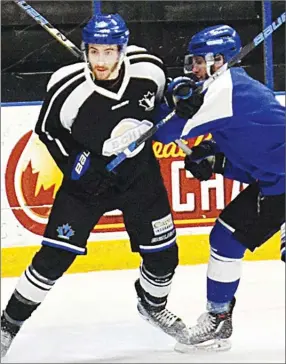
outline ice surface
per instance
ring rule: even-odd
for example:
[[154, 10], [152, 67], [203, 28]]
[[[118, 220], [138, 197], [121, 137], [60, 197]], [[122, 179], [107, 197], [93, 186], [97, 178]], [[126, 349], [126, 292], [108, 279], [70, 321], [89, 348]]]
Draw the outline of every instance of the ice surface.
[[[25, 324], [13, 344], [3, 363], [152, 363], [285, 363], [285, 264], [279, 261], [262, 261], [258, 262], [244, 262], [241, 284], [237, 293], [237, 303], [234, 313], [234, 333], [232, 337], [232, 348], [229, 352], [213, 353], [200, 353], [182, 354], [174, 352], [174, 340], [146, 322], [138, 314], [136, 308], [136, 297], [133, 284], [137, 276], [137, 270], [131, 270], [96, 272], [68, 275], [59, 280], [44, 302]], [[205, 285], [206, 265], [179, 266], [174, 279], [168, 307], [183, 318], [189, 324], [193, 324], [205, 308]], [[17, 278], [6, 278], [2, 280], [1, 295], [1, 305], [3, 309], [17, 282]]]

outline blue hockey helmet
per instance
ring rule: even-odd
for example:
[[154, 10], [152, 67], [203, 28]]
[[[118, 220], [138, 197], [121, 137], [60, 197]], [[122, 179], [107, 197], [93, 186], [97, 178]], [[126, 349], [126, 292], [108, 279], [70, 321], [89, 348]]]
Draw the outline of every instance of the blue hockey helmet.
[[91, 19], [83, 29], [82, 34], [82, 39], [85, 44], [115, 44], [121, 46], [126, 46], [129, 40], [129, 31], [122, 17], [118, 14], [97, 14]]
[[185, 59], [185, 69], [188, 71], [190, 57], [197, 56], [203, 56], [204, 58], [208, 55], [214, 56], [219, 54], [223, 55], [225, 63], [227, 62], [239, 52], [241, 48], [241, 41], [239, 36], [237, 32], [231, 27], [227, 25], [218, 25], [214, 26], [208, 27], [194, 35], [189, 43], [188, 48], [189, 55]]

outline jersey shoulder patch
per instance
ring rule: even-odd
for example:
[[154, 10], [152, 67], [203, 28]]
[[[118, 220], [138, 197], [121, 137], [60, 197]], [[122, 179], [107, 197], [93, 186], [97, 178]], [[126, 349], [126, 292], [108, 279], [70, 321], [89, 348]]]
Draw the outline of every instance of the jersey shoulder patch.
[[62, 67], [53, 73], [47, 85], [47, 91], [49, 91], [53, 86], [64, 78], [75, 73], [79, 73], [77, 72], [81, 70], [84, 71], [85, 63], [86, 62], [79, 62], [81, 63], [77, 63], [70, 65]]

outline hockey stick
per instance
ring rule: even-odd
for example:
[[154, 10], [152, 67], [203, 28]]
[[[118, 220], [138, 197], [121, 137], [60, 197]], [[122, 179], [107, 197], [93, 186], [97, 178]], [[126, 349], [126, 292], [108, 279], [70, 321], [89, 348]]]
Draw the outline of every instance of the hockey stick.
[[[223, 67], [211, 76], [208, 80], [204, 82], [203, 86], [197, 88], [195, 92], [200, 93], [204, 92], [215, 80], [219, 76], [242, 59], [257, 46], [262, 42], [285, 22], [285, 11], [274, 21], [253, 39], [250, 43], [243, 47], [239, 53], [235, 56]], [[57, 40], [69, 50], [78, 58], [82, 59], [83, 57], [82, 52], [60, 32], [56, 29], [43, 17], [40, 14], [24, 1], [20, 0], [15, 0], [13, 1], [35, 20]], [[129, 146], [122, 152], [117, 155], [111, 162], [107, 164], [106, 168], [108, 171], [112, 171], [121, 163], [126, 159], [128, 154], [133, 151], [157, 132], [157, 130], [169, 121], [175, 114], [175, 110], [174, 110], [155, 125], [145, 133], [144, 133], [135, 141], [129, 144]], [[178, 146], [187, 154], [191, 154], [191, 149], [180, 140], [174, 140]], [[100, 1], [94, 0], [94, 12], [100, 12]]]
[[26, 1], [18, 0], [12, 0], [30, 16], [40, 25], [50, 34], [58, 41], [64, 46], [75, 56], [79, 59], [83, 60], [83, 56], [82, 51], [78, 48], [70, 41], [65, 37], [65, 35], [55, 28], [40, 14], [32, 7], [25, 2]]
[[[229, 62], [227, 63], [204, 82], [204, 84], [196, 89], [195, 92], [200, 93], [204, 92], [215, 80], [230, 68], [240, 61], [257, 46], [263, 42], [266, 38], [282, 25], [285, 21], [285, 11], [274, 21], [268, 26], [260, 33], [248, 44], [242, 48], [238, 54], [231, 58]], [[175, 110], [174, 110], [146, 132], [141, 135], [137, 140], [129, 144], [129, 146], [123, 151], [116, 156], [112, 161], [107, 164], [106, 168], [108, 171], [112, 171], [129, 156], [127, 155], [132, 152], [156, 133], [158, 129], [168, 122], [175, 114]], [[185, 145], [182, 141], [177, 139], [175, 141], [180, 148], [187, 154], [191, 154], [190, 148]]]
[[[257, 46], [261, 43], [271, 34], [285, 22], [285, 11], [274, 21], [255, 37], [252, 42], [243, 47], [240, 52], [229, 61], [226, 65], [225, 69], [218, 70], [215, 74], [211, 77], [200, 87], [196, 91], [197, 93], [201, 93], [205, 91], [214, 81], [218, 77], [224, 72], [240, 61]], [[186, 146], [182, 141], [177, 139], [175, 141], [178, 146], [187, 154], [191, 154], [191, 149]]]
[[[40, 14], [32, 7], [24, 1], [20, 0], [12, 0], [20, 7], [29, 15], [49, 33], [75, 56], [80, 60], [84, 60], [82, 52], [78, 47], [66, 38], [60, 31], [55, 28]], [[101, 2], [98, 0], [94, 0], [93, 4], [94, 4], [93, 14], [97, 14], [101, 13]], [[185, 153], [190, 153], [190, 149], [185, 144], [178, 140], [177, 143], [180, 147]], [[167, 119], [166, 118], [162, 120], [163, 124], [159, 123], [156, 125], [162, 125], [170, 119], [175, 113], [169, 115]], [[155, 133], [154, 133], [149, 135], [151, 136]]]

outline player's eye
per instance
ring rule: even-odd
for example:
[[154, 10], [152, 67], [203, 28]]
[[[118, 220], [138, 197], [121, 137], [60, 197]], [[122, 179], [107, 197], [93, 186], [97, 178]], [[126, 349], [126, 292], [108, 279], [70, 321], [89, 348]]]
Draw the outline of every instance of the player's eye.
[[90, 49], [90, 54], [94, 55], [98, 53], [97, 50], [94, 49]]

